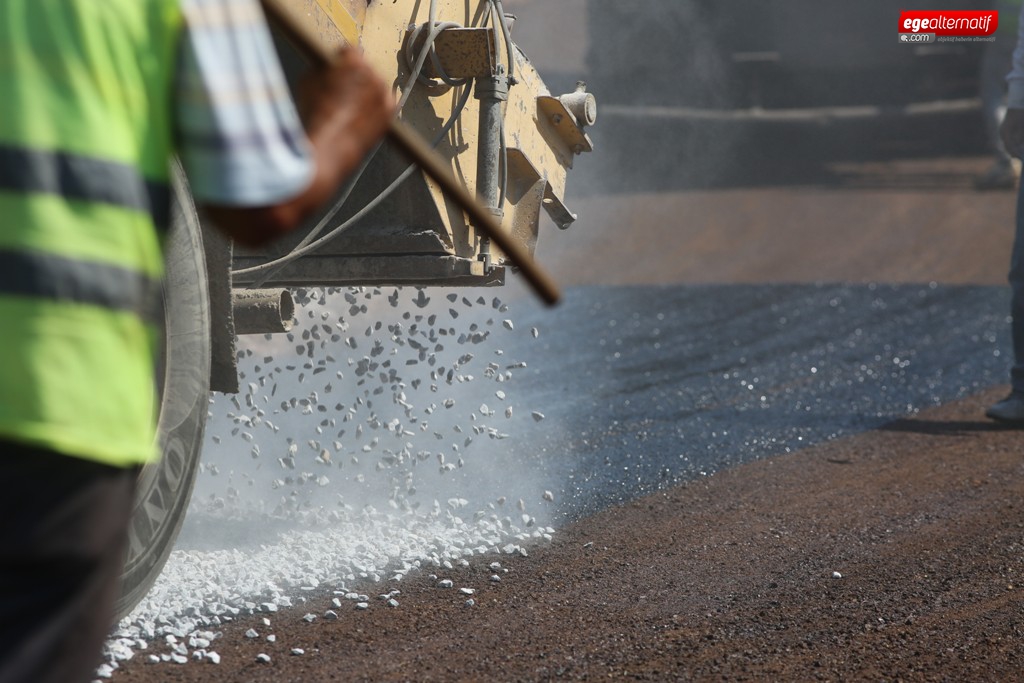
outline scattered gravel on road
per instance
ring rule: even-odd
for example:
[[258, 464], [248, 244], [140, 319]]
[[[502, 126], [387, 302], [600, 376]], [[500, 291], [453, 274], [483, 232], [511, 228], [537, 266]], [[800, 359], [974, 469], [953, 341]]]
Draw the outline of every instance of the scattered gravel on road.
[[[493, 362], [506, 354], [498, 345], [516, 333], [511, 319], [493, 319], [484, 299], [462, 297], [463, 313], [433, 305], [423, 291], [357, 288], [337, 291], [298, 290], [297, 326], [288, 334], [242, 339], [237, 357], [243, 393], [212, 398], [199, 480], [179, 542], [149, 594], [115, 630], [107, 644], [105, 665], [113, 670], [143, 644], [172, 636], [160, 661], [210, 660], [209, 639], [196, 636], [249, 614], [270, 614], [304, 603], [313, 591], [328, 590], [355, 602], [355, 609], [369, 609], [368, 597], [349, 588], [369, 582], [400, 581], [406, 574], [426, 568], [468, 566], [467, 557], [521, 552], [524, 545], [540, 542], [554, 530], [525, 523], [502, 508], [508, 497], [537, 500], [544, 487], [537, 475], [502, 464], [498, 481], [493, 476], [494, 465], [513, 446], [501, 444], [514, 431], [515, 379], [525, 362]], [[501, 414], [480, 401], [489, 395], [509, 405]], [[509, 307], [494, 298], [490, 307], [505, 314]], [[398, 608], [397, 590], [383, 601]], [[438, 298], [456, 303], [458, 294]], [[500, 430], [489, 421], [501, 418]], [[261, 637], [251, 628], [248, 638]]]

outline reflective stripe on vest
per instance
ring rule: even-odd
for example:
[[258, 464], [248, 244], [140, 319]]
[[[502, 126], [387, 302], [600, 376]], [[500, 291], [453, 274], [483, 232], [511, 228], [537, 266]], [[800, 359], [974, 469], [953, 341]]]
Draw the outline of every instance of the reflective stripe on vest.
[[70, 200], [80, 200], [104, 203], [148, 213], [158, 229], [165, 230], [169, 222], [170, 189], [167, 183], [145, 180], [136, 168], [122, 163], [63, 152], [32, 150], [0, 144], [0, 191], [54, 194]]
[[115, 466], [131, 466], [155, 457], [156, 388], [154, 370], [158, 349], [164, 233], [169, 222], [172, 86], [181, 23], [180, 0], [0, 0], [0, 318], [6, 322], [0, 330], [0, 437]]
[[161, 319], [161, 283], [134, 271], [106, 264], [70, 259], [51, 254], [35, 252], [13, 252], [0, 250], [0, 295], [45, 299], [50, 301], [81, 304], [134, 314], [147, 323], [158, 324]]

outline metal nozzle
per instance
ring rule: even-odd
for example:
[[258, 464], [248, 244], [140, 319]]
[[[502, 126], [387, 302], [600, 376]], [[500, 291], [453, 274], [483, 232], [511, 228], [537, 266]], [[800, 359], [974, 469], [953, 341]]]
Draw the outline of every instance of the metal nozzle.
[[232, 302], [235, 333], [238, 335], [288, 332], [292, 329], [295, 309], [291, 292], [286, 289], [233, 289], [232, 294]]

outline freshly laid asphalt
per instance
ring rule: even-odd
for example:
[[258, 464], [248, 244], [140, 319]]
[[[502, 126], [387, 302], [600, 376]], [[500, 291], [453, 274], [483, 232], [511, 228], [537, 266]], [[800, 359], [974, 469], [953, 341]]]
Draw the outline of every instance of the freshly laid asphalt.
[[532, 352], [513, 350], [513, 356], [529, 358], [530, 379], [523, 377], [516, 389], [533, 405], [544, 406], [546, 418], [527, 435], [517, 433], [518, 451], [560, 484], [562, 517], [575, 519], [663, 487], [766, 456], [794, 451], [823, 441], [854, 434], [1004, 382], [1008, 372], [1007, 288], [992, 286], [795, 284], [791, 285], [693, 285], [574, 288], [559, 309], [549, 312], [536, 309], [519, 324], [537, 326], [541, 337], [528, 343]]

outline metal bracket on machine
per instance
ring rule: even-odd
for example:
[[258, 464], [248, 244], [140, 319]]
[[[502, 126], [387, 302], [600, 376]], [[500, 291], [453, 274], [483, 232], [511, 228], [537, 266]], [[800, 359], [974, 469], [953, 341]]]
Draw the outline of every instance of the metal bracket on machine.
[[[545, 181], [545, 188], [543, 205], [551, 218], [558, 227], [563, 230], [567, 229], [575, 222], [578, 216], [570, 210], [554, 192], [550, 184]], [[532, 182], [545, 179], [525, 154], [519, 149], [510, 147], [507, 151], [508, 157], [508, 168], [510, 177], [520, 177], [528, 179]]]
[[[489, 76], [494, 73], [498, 58], [492, 30], [488, 28], [449, 28], [442, 31], [434, 40], [432, 57], [424, 62], [423, 75], [429, 78], [441, 78], [442, 74], [454, 79], [470, 79]], [[410, 30], [406, 36], [406, 43], [413, 38], [414, 30]], [[414, 53], [420, 48], [417, 44], [409, 45]]]
[[539, 96], [537, 100], [539, 117], [550, 122], [561, 139], [573, 153], [577, 155], [593, 151], [593, 143], [589, 136], [560, 98], [551, 96]]

